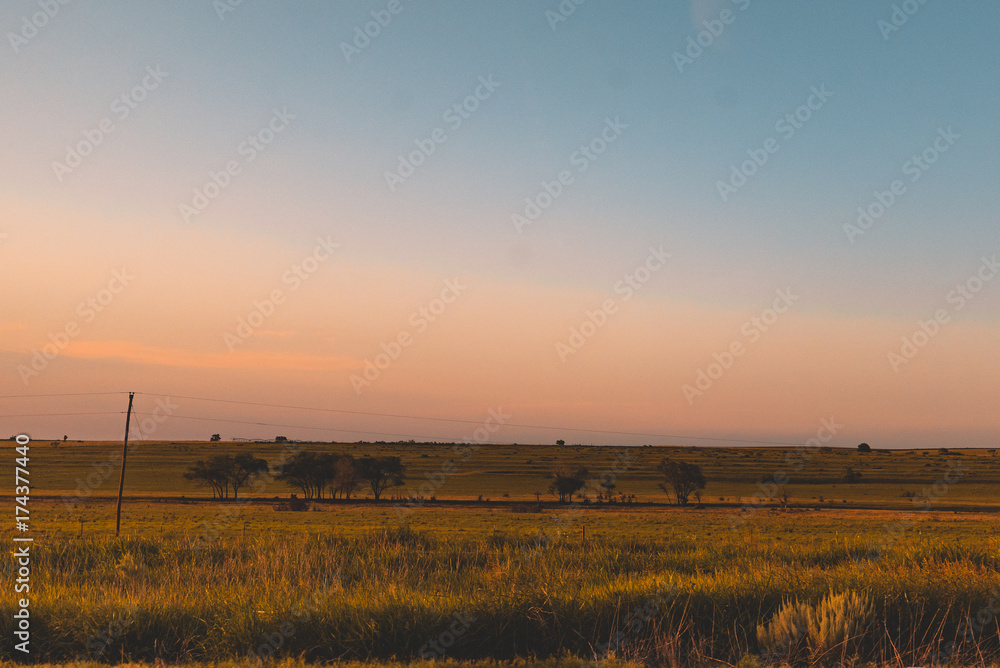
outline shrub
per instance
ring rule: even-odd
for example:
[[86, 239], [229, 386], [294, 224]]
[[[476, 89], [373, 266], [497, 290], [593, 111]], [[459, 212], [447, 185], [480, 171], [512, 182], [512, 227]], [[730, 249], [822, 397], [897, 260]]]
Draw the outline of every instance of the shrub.
[[866, 596], [852, 591], [837, 594], [828, 594], [810, 614], [809, 627], [809, 644], [814, 660], [828, 658], [831, 653], [839, 649], [842, 656], [846, 653], [849, 646], [856, 643], [866, 626], [871, 614], [871, 605]]
[[783, 658], [794, 663], [808, 653], [812, 661], [829, 660], [836, 651], [843, 657], [855, 646], [871, 615], [871, 605], [866, 596], [850, 591], [837, 594], [828, 594], [815, 606], [799, 601], [785, 601], [767, 624], [757, 626], [757, 637], [768, 660]]
[[781, 658], [794, 662], [806, 652], [806, 642], [812, 608], [808, 603], [785, 601], [766, 625], [758, 625], [756, 631], [765, 661], [772, 662]]
[[854, 483], [858, 481], [862, 476], [861, 472], [855, 471], [850, 466], [846, 466], [843, 470], [843, 482], [848, 483]]

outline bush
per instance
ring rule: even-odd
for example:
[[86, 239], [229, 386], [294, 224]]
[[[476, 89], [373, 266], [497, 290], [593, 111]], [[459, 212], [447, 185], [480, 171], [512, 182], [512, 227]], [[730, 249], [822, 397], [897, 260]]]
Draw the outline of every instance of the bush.
[[857, 446], [857, 450], [860, 452], [867, 453], [871, 452], [871, 448], [869, 444], [865, 443], [862, 443]]
[[867, 598], [852, 591], [836, 594], [827, 594], [815, 607], [807, 603], [785, 601], [767, 625], [757, 625], [757, 637], [769, 660], [783, 658], [794, 662], [808, 652], [812, 661], [829, 660], [838, 654], [843, 657], [855, 646], [871, 615], [871, 605]]

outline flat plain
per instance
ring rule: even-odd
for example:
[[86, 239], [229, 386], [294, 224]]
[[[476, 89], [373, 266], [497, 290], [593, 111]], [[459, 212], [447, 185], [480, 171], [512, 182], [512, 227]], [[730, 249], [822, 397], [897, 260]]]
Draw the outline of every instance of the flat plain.
[[[33, 641], [37, 660], [212, 662], [269, 659], [324, 661], [624, 661], [668, 665], [838, 665], [842, 663], [977, 665], [1000, 658], [1000, 535], [998, 529], [1000, 459], [993, 450], [859, 451], [855, 449], [639, 447], [484, 445], [458, 460], [453, 444], [293, 444], [309, 451], [402, 457], [407, 481], [377, 502], [361, 487], [352, 500], [313, 500], [292, 511], [289, 496], [300, 492], [268, 477], [254, 492], [221, 501], [182, 475], [194, 461], [215, 454], [249, 453], [273, 462], [288, 456], [287, 443], [138, 442], [128, 454], [121, 538], [113, 537], [122, 444], [34, 441], [31, 445], [33, 567]], [[560, 504], [548, 490], [553, 469], [563, 464], [587, 467], [590, 479], [614, 480], [614, 502], [588, 497]], [[698, 501], [680, 506], [662, 489], [655, 465], [666, 457], [699, 464], [708, 482]], [[10, 638], [13, 601], [4, 600], [0, 629]]]

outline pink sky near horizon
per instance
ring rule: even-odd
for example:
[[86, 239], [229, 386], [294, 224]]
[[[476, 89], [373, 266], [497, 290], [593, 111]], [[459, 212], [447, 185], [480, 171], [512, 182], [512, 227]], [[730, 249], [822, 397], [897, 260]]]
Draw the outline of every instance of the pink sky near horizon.
[[[467, 287], [422, 333], [409, 317], [442, 293], [444, 277], [423, 268], [353, 256], [346, 242], [295, 290], [280, 277], [313, 250], [314, 240], [300, 238], [295, 245], [232, 229], [139, 225], [124, 233], [124, 221], [20, 201], [2, 204], [12, 214], [0, 250], [8, 290], [0, 319], [6, 372], [2, 394], [136, 390], [165, 395], [190, 395], [294, 405], [478, 420], [500, 406], [518, 423], [616, 431], [798, 442], [814, 434], [824, 417], [845, 425], [834, 444], [849, 446], [865, 440], [876, 446], [992, 445], [1000, 420], [989, 397], [1000, 362], [990, 344], [997, 340], [997, 324], [955, 316], [910, 363], [893, 372], [886, 355], [919, 326], [910, 318], [852, 316], [810, 308], [807, 293], [754, 343], [741, 334], [741, 325], [771, 305], [773, 294], [763, 294], [756, 309], [694, 303], [653, 287], [671, 283], [673, 267], [666, 266], [629, 300], [606, 290], [501, 280], [476, 272], [456, 277]], [[265, 410], [268, 423], [330, 425], [420, 436], [462, 437], [464, 425], [409, 422], [293, 416]], [[90, 426], [62, 418], [1, 418], [8, 432], [83, 433], [85, 438], [113, 438], [121, 430], [114, 418]], [[578, 352], [561, 361], [554, 347], [609, 297], [618, 299], [619, 309]], [[276, 288], [287, 298], [250, 338], [229, 352], [223, 336]], [[268, 435], [275, 429], [175, 419], [160, 427], [164, 438], [201, 438], [210, 433]], [[735, 341], [744, 342], [745, 350], [709, 389], [689, 403], [682, 389]], [[349, 380], [404, 330], [414, 341], [358, 395]], [[25, 386], [16, 369], [74, 321], [81, 332]], [[115, 271], [124, 269], [135, 277], [91, 323], [80, 316], [79, 305], [105, 288]], [[557, 432], [508, 427], [497, 440], [552, 442]], [[62, 412], [75, 404], [69, 399], [43, 401], [27, 411], [7, 400], [1, 413]], [[658, 439], [581, 433], [566, 440], [601, 443], [654, 442]], [[289, 437], [358, 440], [363, 437], [304, 430]], [[22, 249], [45, 246], [45, 252], [31, 255], [10, 250], [14, 239]], [[220, 418], [246, 414], [231, 407], [210, 413]], [[640, 247], [635, 267], [646, 258]]]

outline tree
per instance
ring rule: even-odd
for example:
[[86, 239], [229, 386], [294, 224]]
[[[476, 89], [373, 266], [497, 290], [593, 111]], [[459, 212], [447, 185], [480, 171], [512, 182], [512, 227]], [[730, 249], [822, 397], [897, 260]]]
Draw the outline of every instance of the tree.
[[221, 441], [221, 435], [217, 433], [211, 436], [210, 441], [215, 442]]
[[66, 442], [68, 438], [68, 435], [64, 435], [62, 440], [64, 441], [62, 442]]
[[588, 472], [586, 468], [581, 466], [574, 468], [567, 464], [562, 464], [553, 469], [551, 476], [553, 480], [549, 487], [549, 492], [555, 495], [557, 495], [560, 503], [564, 502], [572, 498], [572, 495], [584, 487], [586, 483], [584, 479]]
[[284, 481], [301, 490], [305, 499], [323, 498], [323, 491], [335, 476], [335, 469], [339, 456], [334, 454], [326, 453], [320, 454], [310, 451], [301, 451], [281, 466], [276, 475], [276, 479]]
[[857, 450], [860, 452], [865, 453], [869, 453], [871, 452], [871, 448], [869, 444], [865, 443], [862, 443], [857, 446]]
[[280, 436], [275, 436], [275, 443], [284, 443], [288, 442], [288, 441], [287, 437], [278, 435]]
[[233, 493], [233, 498], [238, 498], [238, 492], [249, 480], [254, 475], [268, 471], [267, 461], [245, 453], [238, 455], [217, 455], [205, 460], [200, 460], [190, 467], [184, 475], [186, 479], [197, 481], [209, 486], [213, 491], [213, 498], [228, 498], [230, 489]]
[[219, 456], [207, 460], [198, 460], [183, 474], [185, 479], [193, 480], [210, 487], [213, 492], [213, 498], [228, 498], [228, 478]]
[[405, 467], [398, 456], [391, 456], [375, 458], [367, 456], [358, 462], [361, 479], [367, 481], [374, 496], [375, 500], [379, 500], [382, 494], [386, 489], [402, 485], [404, 481]]
[[782, 485], [778, 488], [778, 492], [776, 497], [780, 503], [782, 510], [787, 511], [788, 503], [790, 499], [790, 492], [788, 492], [786, 487]]
[[665, 482], [658, 485], [666, 493], [674, 492], [678, 505], [686, 505], [690, 496], [693, 492], [703, 490], [706, 485], [706, 480], [700, 467], [696, 464], [668, 459], [664, 459], [657, 466], [657, 471], [664, 476]]
[[230, 458], [228, 462], [228, 473], [229, 483], [233, 490], [233, 499], [238, 498], [238, 490], [245, 485], [251, 477], [269, 471], [268, 463], [263, 459], [259, 458], [247, 453], [243, 453], [235, 456], [227, 455], [226, 457]]
[[343, 455], [336, 461], [333, 485], [334, 490], [340, 493], [343, 499], [349, 500], [353, 491], [357, 488], [361, 481], [361, 475], [354, 457], [350, 455]]
[[302, 451], [276, 468], [274, 475], [275, 479], [286, 483], [301, 490], [305, 498], [313, 498], [313, 492], [309, 472], [316, 454], [308, 451]]
[[565, 445], [565, 441], [561, 439], [556, 441], [556, 445], [559, 446], [563, 446]]
[[857, 471], [854, 471], [852, 467], [846, 465], [843, 470], [843, 482], [848, 483], [854, 483], [860, 480], [862, 473]]

